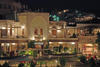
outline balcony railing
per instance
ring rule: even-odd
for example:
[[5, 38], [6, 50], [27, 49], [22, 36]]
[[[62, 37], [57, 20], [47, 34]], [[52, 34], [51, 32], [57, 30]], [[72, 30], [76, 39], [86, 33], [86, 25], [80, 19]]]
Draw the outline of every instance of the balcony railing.
[[29, 39], [25, 37], [27, 36], [2, 36], [0, 39], [1, 40], [13, 40], [11, 39], [16, 40], [22, 39], [20, 40], [25, 39]]

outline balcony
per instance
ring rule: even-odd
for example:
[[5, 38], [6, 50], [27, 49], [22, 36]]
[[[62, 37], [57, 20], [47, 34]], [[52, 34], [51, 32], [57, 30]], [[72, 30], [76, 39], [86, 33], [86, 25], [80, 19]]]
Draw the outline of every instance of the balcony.
[[24, 36], [2, 36], [2, 38], [0, 38], [0, 40], [27, 40], [29, 39]]
[[78, 38], [49, 38], [49, 41], [54, 42], [77, 42], [78, 40]]

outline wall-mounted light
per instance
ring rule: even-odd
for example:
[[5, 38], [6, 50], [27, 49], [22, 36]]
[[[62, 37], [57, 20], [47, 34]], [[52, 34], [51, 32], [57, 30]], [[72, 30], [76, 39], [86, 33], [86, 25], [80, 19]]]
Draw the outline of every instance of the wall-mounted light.
[[2, 27], [2, 29], [7, 29], [4, 27]]
[[51, 44], [51, 42], [48, 43]]
[[33, 40], [35, 40], [34, 36], [32, 39]]
[[57, 32], [61, 32], [61, 30], [57, 30]]
[[10, 29], [9, 27], [8, 29]]
[[8, 46], [11, 44], [7, 43], [7, 47]]
[[22, 29], [24, 29], [24, 26], [22, 26]]
[[59, 44], [62, 44], [62, 42], [59, 42]]
[[12, 43], [12, 45], [15, 45], [15, 43]]
[[75, 44], [75, 42], [71, 42], [71, 44]]
[[4, 46], [4, 43], [2, 43], [2, 46]]
[[42, 39], [45, 40], [45, 38]]

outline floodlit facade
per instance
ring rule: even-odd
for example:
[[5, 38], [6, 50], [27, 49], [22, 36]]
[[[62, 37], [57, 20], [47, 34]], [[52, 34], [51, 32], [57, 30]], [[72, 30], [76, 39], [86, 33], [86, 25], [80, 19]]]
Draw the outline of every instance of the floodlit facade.
[[[19, 22], [15, 22], [14, 20], [0, 20], [0, 32], [1, 34], [0, 43], [2, 50], [6, 51], [7, 52], [15, 51], [16, 50], [23, 49], [27, 48], [28, 44], [28, 41], [33, 40], [34, 40], [34, 44], [36, 48], [40, 49], [44, 49], [49, 43], [49, 48], [52, 49], [54, 48], [52, 47], [60, 47], [58, 46], [62, 45], [64, 50], [64, 47], [67, 47], [68, 49], [66, 53], [73, 53], [75, 49], [75, 47], [78, 51], [78, 53], [89, 54], [91, 54], [98, 53], [97, 46], [98, 48], [98, 44], [95, 43], [95, 41], [97, 37], [97, 32], [100, 31], [100, 24], [82, 23], [69, 22], [61, 21], [49, 21], [49, 13], [32, 12], [25, 12], [23, 13], [18, 13], [18, 16]], [[73, 37], [73, 33], [75, 33], [76, 37]], [[61, 50], [62, 53], [65, 51]], [[91, 29], [91, 33], [90, 31]]]

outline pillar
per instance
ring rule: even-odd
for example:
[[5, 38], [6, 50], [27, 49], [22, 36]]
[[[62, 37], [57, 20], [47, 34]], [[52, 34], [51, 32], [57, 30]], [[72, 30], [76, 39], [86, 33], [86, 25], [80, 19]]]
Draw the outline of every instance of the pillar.
[[1, 39], [0, 41], [0, 50], [1, 48]]
[[10, 27], [10, 36], [12, 36], [12, 24]]
[[22, 35], [24, 35], [24, 28], [22, 28]]

